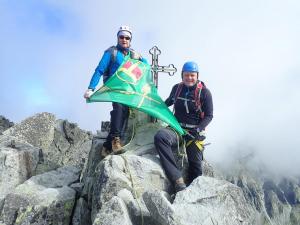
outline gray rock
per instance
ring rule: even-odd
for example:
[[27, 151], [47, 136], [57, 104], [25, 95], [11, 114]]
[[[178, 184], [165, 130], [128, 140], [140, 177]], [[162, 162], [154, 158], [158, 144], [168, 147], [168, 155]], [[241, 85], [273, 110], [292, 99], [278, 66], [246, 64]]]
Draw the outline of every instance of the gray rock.
[[30, 179], [23, 184], [30, 183], [34, 183], [42, 186], [48, 188], [54, 188], [66, 186], [70, 186], [72, 184], [76, 182], [78, 182], [81, 170], [73, 166], [64, 166], [66, 167], [59, 168], [56, 170], [51, 171], [46, 173], [35, 176]]
[[82, 193], [82, 197], [84, 197], [87, 201], [89, 206], [92, 207], [92, 198], [93, 188], [95, 181], [96, 180], [97, 180], [99, 175], [98, 170], [96, 170], [97, 166], [100, 162], [101, 161], [100, 150], [102, 147], [103, 140], [102, 140], [98, 138], [93, 138], [92, 142], [92, 146], [90, 151], [87, 163], [84, 168], [82, 173], [81, 182], [85, 184], [84, 185]]
[[12, 127], [4, 132], [4, 134], [14, 136], [24, 140], [32, 145], [42, 149], [41, 156], [43, 161], [39, 163], [35, 174], [40, 174], [67, 165], [73, 165], [82, 169], [86, 163], [92, 142], [92, 133], [81, 130], [75, 123], [71, 123], [65, 120], [56, 120], [54, 115], [49, 113], [41, 113], [33, 116]]
[[100, 153], [101, 148], [104, 141], [101, 139], [95, 137], [92, 139], [92, 143], [91, 148], [89, 152], [87, 163], [83, 170], [82, 179], [85, 184], [86, 179], [94, 177], [95, 173], [95, 170], [97, 166], [102, 159]]
[[258, 181], [253, 178], [253, 177], [246, 174], [239, 174], [241, 175], [237, 175], [230, 178], [231, 183], [232, 183], [236, 185], [241, 188], [248, 204], [252, 205], [258, 212], [263, 212], [264, 208], [264, 199], [263, 197], [264, 193], [262, 187]]
[[278, 186], [282, 191], [286, 199], [290, 205], [293, 205], [300, 204], [300, 188], [298, 183], [296, 179], [288, 178], [284, 178], [279, 182]]
[[70, 188], [65, 186], [60, 188], [51, 188], [45, 189], [38, 186], [32, 186], [34, 185], [26, 186], [22, 184], [21, 186], [16, 188], [14, 192], [7, 195], [1, 214], [0, 218], [6, 225], [23, 224], [31, 224], [38, 225], [43, 224], [47, 225], [54, 224], [58, 224], [69, 225], [73, 207], [75, 200], [75, 191]]
[[12, 127], [4, 132], [4, 134], [17, 137], [24, 140], [32, 145], [44, 149], [42, 150], [48, 149], [53, 139], [54, 133], [55, 116], [53, 114], [47, 113], [40, 113], [26, 119], [19, 124], [17, 124]]
[[0, 215], [0, 221], [8, 225], [21, 224], [33, 224], [38, 225], [43, 224], [47, 225], [54, 224], [59, 224], [68, 225], [70, 224], [72, 212], [75, 201], [75, 192], [71, 187], [66, 186], [79, 179], [79, 173], [78, 169], [70, 167], [66, 167], [33, 177], [17, 187], [14, 191], [8, 194], [5, 199]]
[[185, 190], [177, 193], [174, 201], [172, 205], [162, 194], [156, 192], [144, 193], [144, 199], [145, 203], [153, 218], [156, 219], [157, 224], [165, 225], [174, 224], [195, 225], [210, 224], [235, 225], [245, 224], [249, 225], [256, 224], [256, 218], [254, 210], [247, 204], [241, 189], [234, 185], [226, 181], [208, 177], [199, 177]]
[[115, 196], [105, 203], [100, 211], [96, 216], [95, 221], [94, 219], [93, 225], [121, 225], [119, 224], [126, 225], [132, 225], [132, 223], [129, 216], [128, 211], [125, 204], [124, 203], [119, 197]]
[[132, 154], [141, 156], [147, 154], [156, 155], [157, 153], [154, 146], [153, 139], [154, 141], [154, 136], [158, 130], [159, 129], [163, 126], [159, 123], [151, 123], [140, 125], [140, 126], [131, 122], [132, 124], [132, 128], [131, 129], [134, 134], [134, 138], [131, 137], [127, 139], [133, 139], [123, 147], [126, 151], [125, 155], [126, 154]]
[[214, 167], [206, 160], [204, 159], [202, 162], [202, 166], [203, 176], [213, 177], [219, 179], [225, 179], [223, 175], [222, 175], [220, 171], [219, 171]]
[[[258, 169], [253, 172], [249, 167], [253, 154], [248, 155], [234, 165], [238, 167], [231, 175], [226, 172], [221, 173], [207, 161], [203, 161], [203, 175], [208, 177], [199, 177], [185, 190], [177, 194], [172, 205], [170, 201], [170, 196], [165, 192], [172, 193], [172, 188], [161, 167], [160, 162], [153, 144], [153, 137], [158, 129], [162, 127], [160, 123], [148, 123], [148, 117], [141, 113], [133, 112], [130, 117], [124, 139], [126, 154], [109, 156], [103, 160], [100, 156], [100, 150], [102, 146], [105, 131], [101, 131], [101, 137], [92, 137], [91, 133], [81, 130], [75, 123], [71, 123], [65, 120], [56, 120], [54, 115], [47, 113], [38, 114], [4, 131], [4, 135], [0, 135], [0, 225], [55, 224], [93, 224], [124, 224], [166, 225], [171, 224], [194, 225], [233, 224], [282, 225], [300, 225], [300, 179], [291, 179], [286, 177], [282, 180], [274, 178], [264, 170]], [[187, 162], [183, 160], [183, 167], [181, 154], [177, 154], [177, 159], [184, 172], [187, 168]], [[43, 172], [65, 165], [73, 165], [77, 167], [66, 167], [47, 173]], [[76, 195], [80, 197], [76, 202], [76, 208], [73, 210]], [[79, 184], [80, 168], [83, 170]], [[231, 183], [225, 182], [225, 176]], [[175, 155], [179, 151], [174, 149]], [[40, 175], [32, 177], [35, 173]]]
[[182, 219], [177, 215], [173, 207], [169, 201], [162, 192], [152, 191], [146, 191], [143, 195], [143, 199], [153, 219], [156, 223], [156, 224], [163, 225], [183, 225], [186, 223], [183, 223]]
[[76, 203], [76, 205], [74, 213], [72, 220], [72, 225], [88, 225], [92, 224], [90, 215], [90, 211], [86, 202], [83, 198], [80, 198]]
[[96, 169], [95, 180], [92, 190], [92, 218], [101, 208], [104, 203], [110, 200], [113, 196], [117, 195], [120, 190], [125, 189], [129, 190], [135, 198], [139, 198], [145, 190], [159, 190], [170, 191], [170, 184], [163, 171], [159, 163], [159, 161], [156, 157], [152, 157], [152, 159], [147, 159], [142, 157], [131, 155], [126, 156], [124, 155], [121, 156], [109, 156], [99, 163]]
[[3, 116], [0, 115], [0, 134], [1, 136], [2, 132], [6, 130], [14, 125], [14, 123], [10, 121]]
[[300, 206], [298, 205], [299, 206], [294, 206], [292, 209], [290, 216], [290, 221], [291, 225], [296, 225], [300, 224]]
[[69, 121], [65, 120], [61, 123], [63, 123], [63, 130], [65, 134], [65, 136], [69, 143], [75, 146], [80, 146], [85, 142], [89, 140], [91, 140], [92, 134], [89, 132], [85, 132], [79, 128], [77, 124], [68, 122]]
[[[256, 215], [252, 207], [248, 205], [244, 197], [242, 190], [236, 186], [226, 181], [208, 177], [201, 176], [196, 179], [187, 189], [178, 193], [177, 194], [173, 204], [176, 213], [182, 217], [186, 224], [204, 224], [208, 221], [217, 222], [217, 224], [230, 225], [237, 224], [255, 224]], [[189, 212], [184, 212], [183, 208], [189, 208]]]
[[117, 196], [121, 198], [123, 200], [127, 207], [128, 211], [130, 215], [131, 220], [133, 224], [145, 224], [149, 225], [151, 224], [155, 224], [155, 222], [152, 218], [146, 206], [142, 197], [140, 198], [134, 198], [132, 194], [129, 190], [125, 189], [124, 189], [120, 191]]
[[294, 225], [299, 224], [300, 214], [298, 214], [300, 206], [297, 196], [299, 188], [299, 179], [287, 177], [283, 178], [277, 177], [260, 164], [254, 168], [250, 166], [251, 162], [237, 163], [235, 168], [230, 170], [230, 176], [227, 176], [227, 180], [235, 184], [241, 188], [248, 204], [252, 206], [256, 211], [261, 222], [258, 224], [271, 225], [269, 224], [275, 225], [288, 224]]
[[28, 179], [33, 175], [39, 160], [39, 149], [25, 142], [14, 137], [9, 136], [5, 135], [1, 135], [0, 138], [0, 201], [10, 192], [14, 190], [14, 188]]
[[85, 184], [78, 182], [80, 183], [74, 183], [69, 186], [74, 189], [76, 191], [77, 195], [77, 196], [81, 196], [84, 185]]
[[264, 197], [266, 210], [271, 219], [271, 220], [275, 221], [275, 224], [288, 224], [290, 217], [289, 219], [292, 209], [291, 205], [289, 204], [282, 191], [273, 181], [269, 180], [264, 183], [263, 187], [264, 191]]
[[40, 167], [41, 173], [48, 170], [67, 165], [73, 165], [78, 167], [82, 169], [86, 163], [88, 156], [88, 154], [91, 148], [92, 140], [91, 142], [92, 137], [91, 133], [79, 129], [77, 125], [69, 122], [65, 120], [57, 120], [55, 123], [53, 140], [48, 148], [43, 150], [45, 162]]

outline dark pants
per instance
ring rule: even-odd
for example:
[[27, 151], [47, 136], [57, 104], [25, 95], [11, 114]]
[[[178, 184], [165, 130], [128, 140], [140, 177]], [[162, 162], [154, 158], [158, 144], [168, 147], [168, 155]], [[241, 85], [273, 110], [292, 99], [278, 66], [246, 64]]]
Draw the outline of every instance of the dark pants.
[[110, 131], [103, 145], [107, 148], [110, 149], [111, 149], [111, 142], [114, 137], [121, 137], [123, 134], [125, 129], [129, 114], [129, 107], [125, 105], [118, 103], [112, 102], [113, 110], [109, 113], [111, 114], [110, 123]]
[[[163, 167], [168, 178], [174, 183], [178, 178], [182, 177], [181, 171], [179, 169], [176, 163], [172, 148], [177, 148], [178, 144], [177, 136], [176, 136], [175, 132], [166, 128], [164, 128], [159, 130], [156, 134], [154, 138], [154, 143], [157, 150]], [[197, 177], [202, 175], [202, 168], [201, 164], [203, 157], [202, 152], [198, 149], [192, 144], [186, 149], [189, 166], [188, 171], [188, 178], [189, 184]]]

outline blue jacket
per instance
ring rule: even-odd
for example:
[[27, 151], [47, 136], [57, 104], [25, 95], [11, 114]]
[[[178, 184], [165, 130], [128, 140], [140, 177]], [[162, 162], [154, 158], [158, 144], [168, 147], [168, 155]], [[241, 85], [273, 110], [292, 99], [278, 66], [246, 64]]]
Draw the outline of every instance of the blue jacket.
[[[111, 53], [112, 55], [111, 51], [107, 50], [104, 53], [92, 77], [88, 88], [94, 90], [98, 84], [102, 75], [105, 73], [107, 74], [108, 78], [102, 81], [105, 83], [107, 79], [114, 74], [119, 67], [122, 63], [125, 57], [125, 56], [117, 45], [117, 53], [114, 62], [111, 62], [111, 57], [112, 59]], [[147, 61], [145, 58], [141, 58], [140, 60], [145, 63], [147, 63]]]

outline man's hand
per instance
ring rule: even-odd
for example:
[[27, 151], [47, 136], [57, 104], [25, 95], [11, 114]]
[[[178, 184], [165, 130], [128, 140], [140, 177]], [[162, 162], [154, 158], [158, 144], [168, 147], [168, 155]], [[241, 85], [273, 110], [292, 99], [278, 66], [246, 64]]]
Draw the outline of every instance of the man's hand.
[[182, 137], [187, 141], [195, 139], [195, 136], [192, 134], [187, 130], [184, 131], [186, 131], [186, 135], [185, 133]]
[[89, 98], [90, 98], [93, 93], [94, 93], [92, 89], [88, 89], [84, 94], [84, 98], [88, 99]]
[[190, 129], [185, 131], [188, 131], [186, 132], [188, 133], [183, 136], [185, 140], [199, 140], [201, 141], [205, 139], [204, 133], [200, 133], [199, 134], [198, 129]]

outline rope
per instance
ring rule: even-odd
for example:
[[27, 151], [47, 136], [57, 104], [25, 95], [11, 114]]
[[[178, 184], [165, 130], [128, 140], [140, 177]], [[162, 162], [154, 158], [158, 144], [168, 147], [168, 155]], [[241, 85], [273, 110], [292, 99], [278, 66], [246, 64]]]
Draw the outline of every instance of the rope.
[[[144, 216], [142, 210], [142, 208], [138, 200], [138, 194], [135, 186], [133, 177], [131, 172], [129, 166], [126, 156], [123, 154], [119, 155], [122, 157], [125, 163], [125, 169], [128, 174], [129, 174], [129, 178], [132, 185], [133, 193], [137, 203], [140, 210], [141, 216], [141, 225], [144, 225]], [[122, 147], [125, 148], [128, 146], [129, 146], [135, 135], [135, 122], [133, 122], [132, 129], [132, 133], [130, 141], [125, 145]]]
[[133, 122], [132, 129], [132, 134], [130, 140], [127, 144], [122, 147], [125, 148], [128, 146], [129, 146], [135, 135], [135, 131], [136, 133], [135, 128], [135, 122]]
[[[184, 163], [184, 159], [186, 159], [187, 162], [186, 144], [186, 142], [184, 138], [183, 137], [183, 142], [182, 149], [183, 149], [181, 153], [179, 151], [179, 155], [183, 157], [182, 158], [181, 167], [183, 168]], [[179, 141], [178, 142], [179, 144]]]
[[[215, 222], [214, 221], [212, 217], [210, 215], [211, 222], [212, 220], [213, 225], [215, 225]], [[217, 224], [216, 225], [218, 225], [218, 222], [216, 220]]]
[[141, 216], [141, 225], [144, 225], [144, 216], [142, 210], [142, 208], [138, 200], [138, 196], [137, 189], [135, 186], [134, 180], [131, 172], [129, 166], [126, 156], [125, 157], [123, 153], [122, 155], [120, 155], [123, 159], [125, 163], [125, 168], [126, 172], [128, 172], [131, 184], [132, 184], [133, 194], [134, 192], [134, 198], [135, 198], [137, 203], [140, 210]]
[[[130, 144], [133, 139], [135, 135], [135, 120], [132, 124], [132, 132], [131, 137], [129, 141], [126, 145], [123, 146], [123, 148], [126, 148], [129, 144], [130, 146]], [[133, 114], [135, 117], [136, 113], [135, 115], [134, 112], [130, 110], [130, 114]]]
[[185, 159], [187, 160], [186, 146], [185, 148], [186, 143], [184, 138], [181, 139], [183, 140], [182, 147], [182, 151], [180, 151], [180, 139], [178, 134], [173, 128], [168, 126], [167, 128], [172, 130], [176, 134], [177, 142], [177, 152], [180, 157], [182, 157], [181, 165], [183, 169], [184, 159]]

